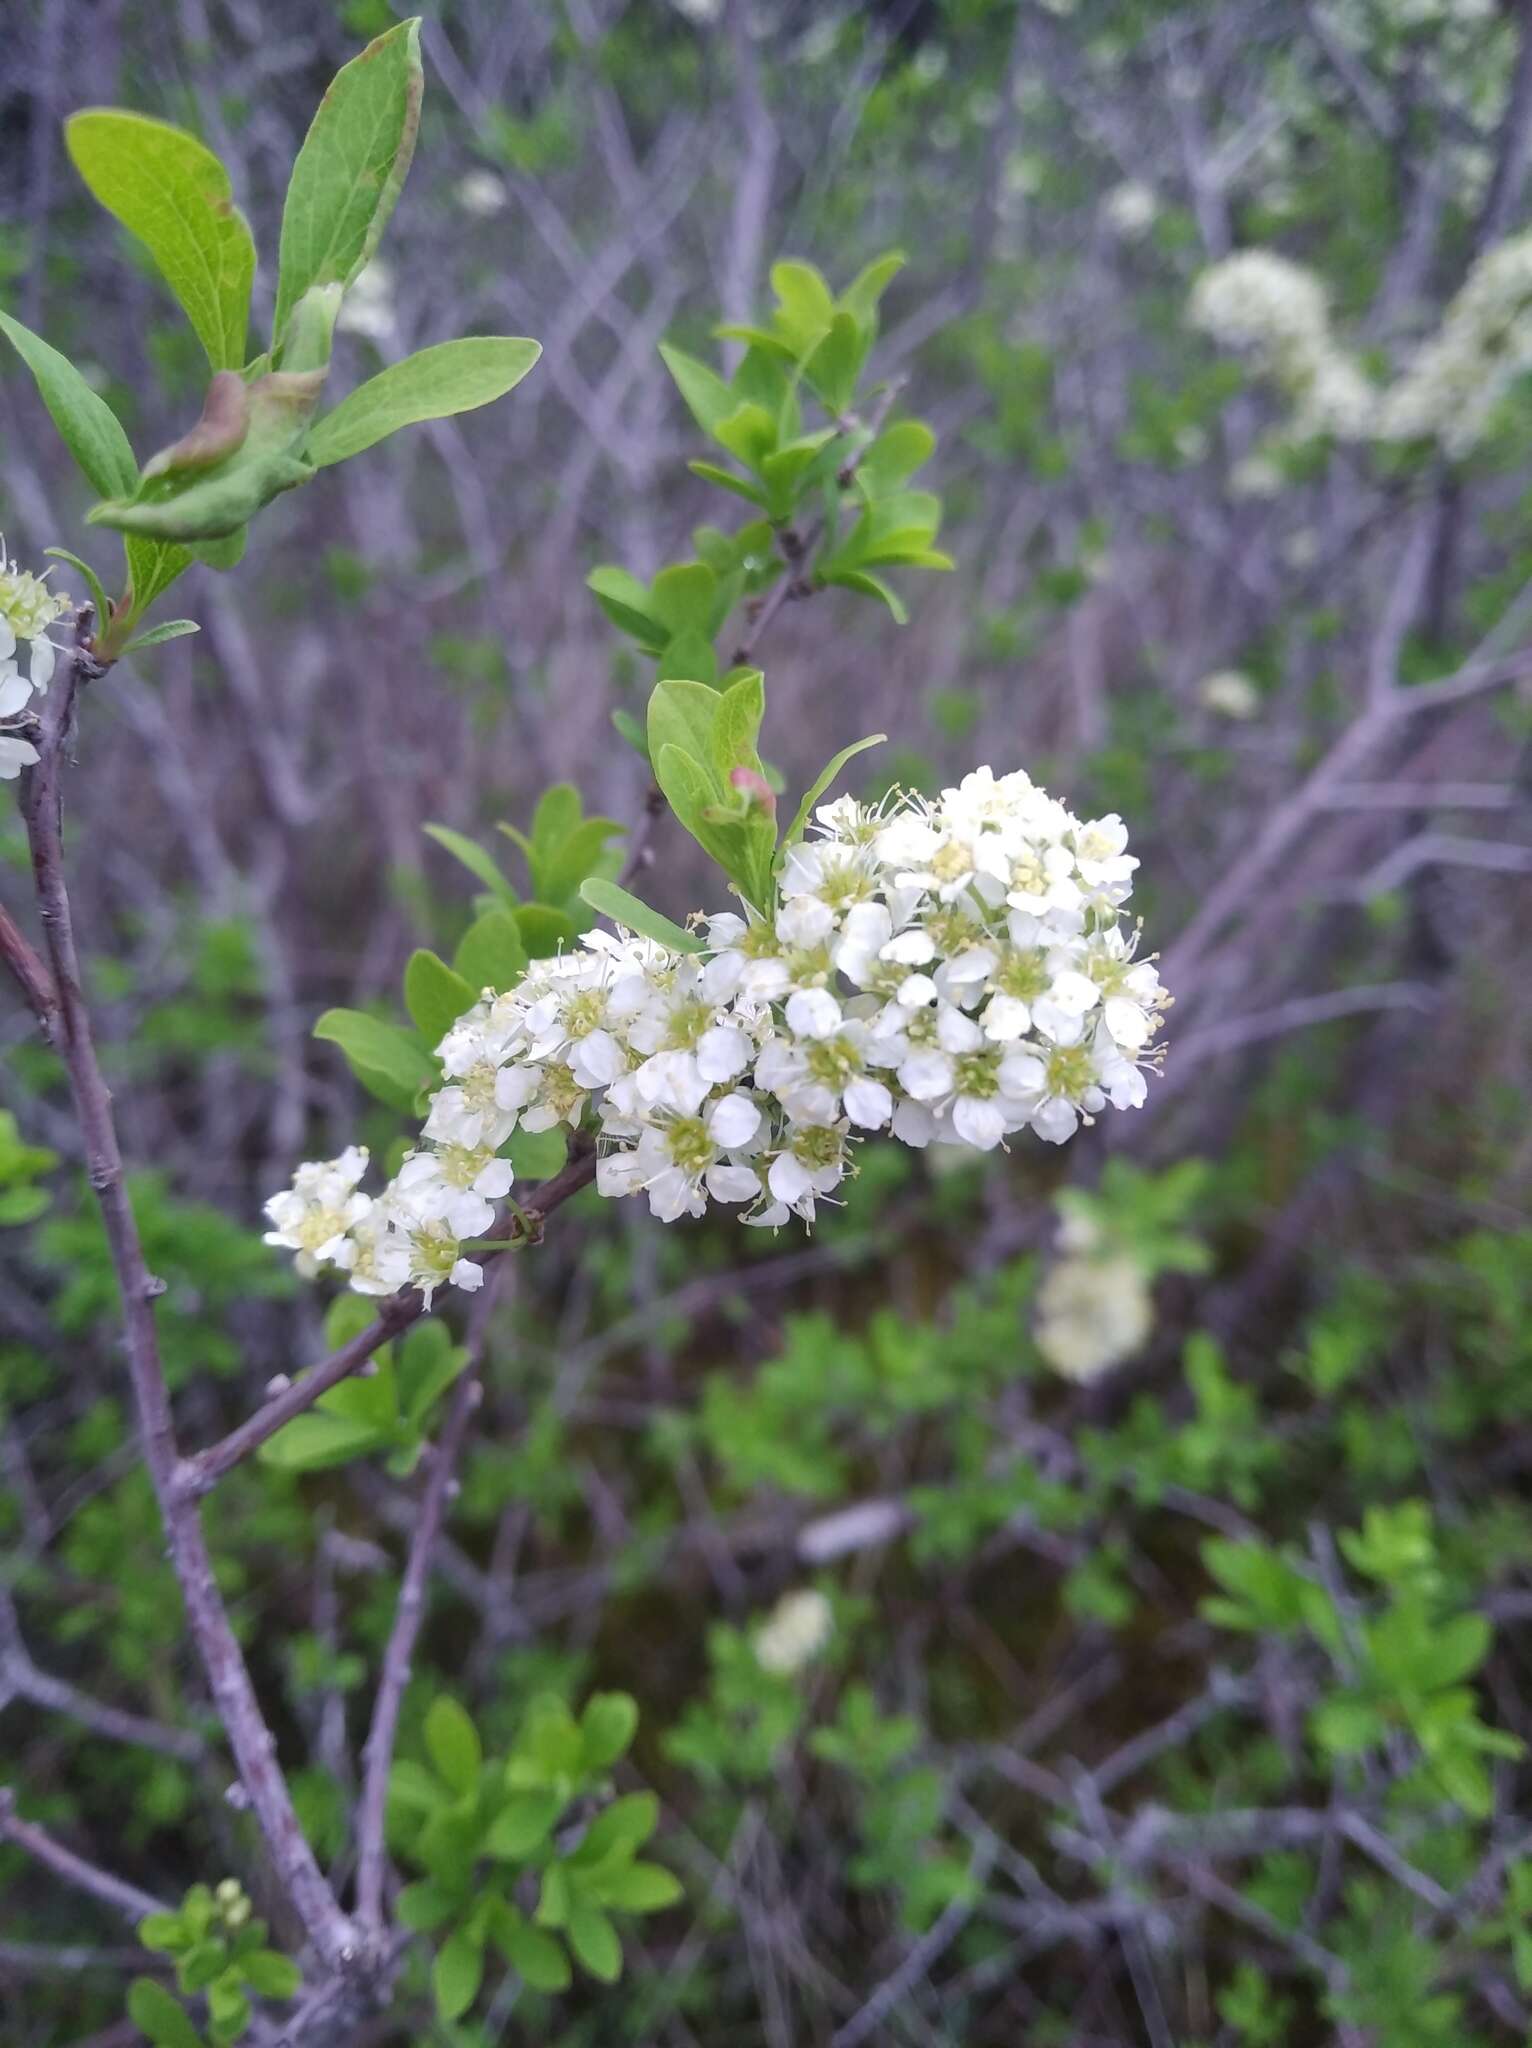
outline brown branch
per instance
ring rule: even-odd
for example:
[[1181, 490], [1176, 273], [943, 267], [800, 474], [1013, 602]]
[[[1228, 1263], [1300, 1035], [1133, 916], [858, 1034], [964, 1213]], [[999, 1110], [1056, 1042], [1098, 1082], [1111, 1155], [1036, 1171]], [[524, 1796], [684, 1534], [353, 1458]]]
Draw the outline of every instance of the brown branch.
[[[216, 1583], [211, 1557], [195, 1503], [177, 1484], [178, 1449], [152, 1308], [161, 1286], [148, 1271], [127, 1190], [110, 1095], [97, 1055], [83, 984], [65, 875], [61, 775], [79, 687], [100, 673], [84, 644], [76, 644], [51, 694], [37, 762], [24, 779], [23, 806], [39, 906], [58, 1002], [57, 1045], [65, 1065], [85, 1148], [87, 1169], [101, 1212], [122, 1305], [128, 1366], [144, 1457], [156, 1494], [192, 1634], [246, 1790], [281, 1884], [319, 1953], [334, 1969], [355, 1958], [356, 1936], [323, 1875], [302, 1830], [251, 1680]], [[89, 614], [81, 613], [80, 635], [88, 631]]]
[[76, 1889], [83, 1890], [122, 1915], [134, 1926], [147, 1915], [166, 1912], [169, 1908], [153, 1896], [103, 1870], [56, 1841], [41, 1825], [23, 1820], [14, 1810], [14, 1796], [9, 1788], [0, 1788], [0, 1841], [9, 1841]]
[[20, 987], [28, 1006], [36, 1017], [45, 1038], [51, 1043], [54, 1035], [58, 1004], [52, 980], [43, 961], [4, 908], [0, 905], [0, 955]]
[[364, 1779], [357, 1815], [357, 1915], [362, 1926], [372, 1934], [381, 1933], [386, 1858], [384, 1836], [387, 1789], [395, 1747], [400, 1710], [426, 1608], [427, 1586], [452, 1487], [455, 1469], [473, 1415], [482, 1398], [481, 1362], [498, 1284], [505, 1269], [501, 1265], [487, 1283], [476, 1304], [468, 1339], [469, 1362], [456, 1388], [421, 1497], [393, 1623], [382, 1664], [371, 1723], [363, 1750]]

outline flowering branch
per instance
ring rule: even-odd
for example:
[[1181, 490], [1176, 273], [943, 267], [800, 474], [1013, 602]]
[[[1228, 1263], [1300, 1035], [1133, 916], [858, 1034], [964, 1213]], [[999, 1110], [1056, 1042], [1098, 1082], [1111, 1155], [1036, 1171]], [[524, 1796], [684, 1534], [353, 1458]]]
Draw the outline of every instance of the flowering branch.
[[[404, 1288], [384, 1303], [375, 1322], [283, 1389], [244, 1422], [214, 1444], [180, 1462], [174, 1484], [181, 1495], [195, 1500], [209, 1492], [225, 1475], [330, 1390], [364, 1366], [382, 1346], [409, 1328], [427, 1312], [427, 1303], [416, 1288]], [[588, 1147], [575, 1147], [564, 1167], [534, 1190], [510, 1224], [512, 1244], [534, 1237], [548, 1217], [595, 1178], [595, 1155]]]

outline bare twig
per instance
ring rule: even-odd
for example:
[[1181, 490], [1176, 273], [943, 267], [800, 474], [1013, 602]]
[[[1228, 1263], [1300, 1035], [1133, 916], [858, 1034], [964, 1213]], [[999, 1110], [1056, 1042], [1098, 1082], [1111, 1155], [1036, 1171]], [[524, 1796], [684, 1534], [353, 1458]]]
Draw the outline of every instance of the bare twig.
[[0, 1788], [0, 1840], [12, 1843], [74, 1888], [82, 1890], [122, 1915], [135, 1925], [147, 1915], [165, 1912], [168, 1908], [153, 1896], [103, 1870], [56, 1841], [41, 1825], [23, 1820], [14, 1810], [14, 1797], [9, 1788]]
[[453, 1485], [456, 1465], [473, 1415], [482, 1398], [481, 1360], [502, 1266], [497, 1268], [479, 1296], [468, 1340], [469, 1361], [457, 1385], [422, 1494], [392, 1628], [385, 1651], [370, 1729], [363, 1749], [364, 1777], [356, 1821], [358, 1917], [368, 1930], [381, 1930], [385, 1867], [384, 1826], [387, 1790], [401, 1705], [425, 1611], [428, 1582]]

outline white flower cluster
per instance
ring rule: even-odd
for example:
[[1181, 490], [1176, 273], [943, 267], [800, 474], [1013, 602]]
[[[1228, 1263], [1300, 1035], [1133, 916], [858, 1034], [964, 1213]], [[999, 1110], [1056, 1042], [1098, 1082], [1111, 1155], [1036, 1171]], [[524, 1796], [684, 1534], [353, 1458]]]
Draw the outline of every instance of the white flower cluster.
[[[1517, 379], [1532, 369], [1532, 232], [1498, 244], [1478, 260], [1446, 310], [1440, 326], [1388, 387], [1376, 386], [1332, 335], [1324, 287], [1312, 273], [1266, 249], [1247, 250], [1228, 257], [1204, 272], [1193, 289], [1188, 313], [1192, 323], [1225, 345], [1245, 353], [1296, 400], [1290, 432], [1298, 440], [1324, 434], [1351, 441], [1435, 441], [1449, 457], [1462, 457], [1481, 441], [1500, 402]], [[1265, 495], [1265, 475], [1257, 491], [1248, 461], [1232, 481], [1238, 494]]]
[[1235, 253], [1204, 271], [1193, 288], [1189, 309], [1191, 323], [1225, 345], [1248, 354], [1261, 371], [1282, 385], [1297, 402], [1294, 431], [1299, 438], [1330, 434], [1345, 440], [1363, 437], [1371, 431], [1377, 394], [1363, 371], [1333, 340], [1324, 286], [1312, 272], [1267, 249], [1251, 249]]
[[[68, 608], [68, 600], [50, 591], [43, 580], [19, 568], [15, 561], [6, 559], [0, 538], [0, 780], [14, 779], [23, 767], [35, 765], [39, 756], [34, 746], [19, 734], [34, 698], [45, 695], [54, 671], [56, 650], [46, 631]], [[19, 666], [19, 651], [26, 647], [26, 671]]]
[[702, 1215], [710, 1201], [738, 1206], [746, 1223], [777, 1227], [795, 1214], [808, 1223], [849, 1172], [855, 1135], [885, 1130], [914, 1147], [939, 1142], [988, 1151], [1024, 1128], [1059, 1144], [1106, 1106], [1141, 1104], [1165, 993], [1122, 916], [1135, 867], [1118, 817], [1082, 822], [1024, 776], [980, 769], [933, 801], [907, 795], [876, 811], [846, 799], [820, 809], [813, 834], [788, 852], [774, 916], [719, 914], [709, 919], [707, 949], [685, 955], [643, 938], [592, 932], [569, 954], [537, 963], [513, 992], [482, 997], [437, 1048], [445, 1080], [431, 1101], [420, 1145], [376, 1202], [357, 1191], [365, 1154], [301, 1168], [294, 1187], [268, 1203], [272, 1241], [346, 1273], [354, 1287], [383, 1294], [400, 1285], [477, 1287], [482, 1274], [461, 1247], [486, 1232], [513, 1175], [501, 1152], [511, 1134], [598, 1123], [597, 1190], [611, 1198], [642, 1192], [660, 1220]]

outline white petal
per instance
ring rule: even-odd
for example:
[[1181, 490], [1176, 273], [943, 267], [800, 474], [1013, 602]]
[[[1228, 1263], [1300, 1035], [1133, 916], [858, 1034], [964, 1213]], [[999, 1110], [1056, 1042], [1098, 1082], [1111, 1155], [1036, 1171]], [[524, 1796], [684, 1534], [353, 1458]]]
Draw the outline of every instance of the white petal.
[[894, 1110], [891, 1092], [884, 1084], [865, 1077], [859, 1077], [848, 1084], [844, 1092], [845, 1111], [850, 1121], [861, 1128], [879, 1129], [888, 1123]]
[[1061, 1144], [1073, 1135], [1078, 1123], [1077, 1112], [1071, 1103], [1055, 1097], [1045, 1101], [1032, 1116], [1032, 1127], [1038, 1136], [1053, 1144]]
[[754, 1199], [761, 1191], [760, 1179], [756, 1171], [748, 1166], [721, 1163], [708, 1169], [705, 1178], [709, 1193], [719, 1202], [736, 1203]]
[[995, 1102], [960, 1096], [952, 1108], [952, 1125], [964, 1142], [980, 1150], [993, 1149], [1005, 1133], [1004, 1114]]
[[913, 1051], [898, 1069], [900, 1083], [909, 1095], [920, 1101], [937, 1100], [951, 1092], [954, 1080], [953, 1064], [944, 1052], [934, 1049]]
[[32, 684], [18, 673], [0, 671], [0, 718], [14, 716], [24, 708], [32, 693]]
[[696, 1054], [699, 1073], [710, 1083], [726, 1082], [743, 1073], [750, 1063], [752, 1043], [744, 1032], [733, 1026], [715, 1025], [704, 1032], [697, 1043]]
[[708, 1134], [722, 1149], [731, 1150], [747, 1145], [758, 1133], [761, 1122], [761, 1111], [748, 1095], [735, 1091], [724, 1097], [713, 1106], [707, 1117]]
[[46, 690], [55, 670], [56, 652], [54, 644], [42, 636], [32, 641], [29, 665], [29, 673], [33, 687], [42, 692]]
[[789, 999], [786, 1006], [786, 1018], [791, 1029], [805, 1037], [821, 1039], [831, 1036], [840, 1026], [842, 1019], [841, 1006], [828, 990], [817, 988], [797, 991]]
[[773, 1160], [768, 1173], [768, 1185], [772, 1194], [780, 1201], [791, 1204], [811, 1191], [811, 1177], [801, 1162], [792, 1153], [781, 1153]]
[[939, 1014], [937, 1026], [937, 1041], [946, 1052], [961, 1053], [979, 1049], [983, 1044], [983, 1035], [976, 1021], [949, 1005], [943, 1005]]

